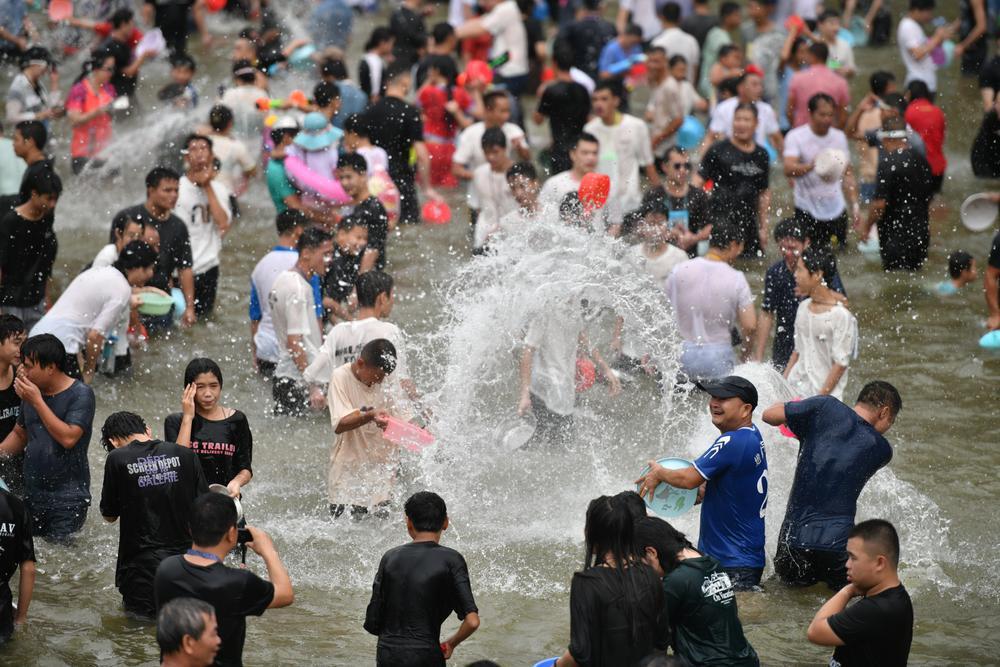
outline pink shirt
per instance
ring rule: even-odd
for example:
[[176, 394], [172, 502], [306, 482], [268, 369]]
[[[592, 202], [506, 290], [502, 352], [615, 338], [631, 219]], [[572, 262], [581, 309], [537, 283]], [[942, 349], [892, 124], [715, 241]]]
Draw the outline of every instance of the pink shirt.
[[846, 79], [824, 65], [813, 65], [794, 74], [790, 82], [789, 91], [789, 97], [795, 99], [793, 126], [797, 127], [808, 123], [810, 116], [808, 108], [809, 98], [818, 93], [826, 93], [834, 99], [838, 111], [849, 106], [850, 100], [848, 85]]

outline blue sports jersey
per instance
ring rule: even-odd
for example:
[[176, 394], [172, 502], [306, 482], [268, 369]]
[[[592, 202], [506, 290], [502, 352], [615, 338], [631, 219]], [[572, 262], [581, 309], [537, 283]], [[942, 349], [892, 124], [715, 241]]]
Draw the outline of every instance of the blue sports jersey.
[[698, 550], [715, 558], [725, 567], [759, 568], [765, 566], [765, 514], [768, 490], [768, 469], [763, 439], [756, 426], [752, 425], [722, 434], [693, 464], [707, 482], [701, 513], [701, 521]]

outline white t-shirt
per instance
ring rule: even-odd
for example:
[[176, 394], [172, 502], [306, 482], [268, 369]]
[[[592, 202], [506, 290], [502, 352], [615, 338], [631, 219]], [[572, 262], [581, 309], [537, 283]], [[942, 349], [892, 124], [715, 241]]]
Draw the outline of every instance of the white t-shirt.
[[[789, 373], [789, 382], [799, 395], [807, 397], [816, 395], [826, 379], [834, 363], [847, 367], [852, 359], [857, 356], [858, 328], [856, 317], [841, 303], [823, 313], [814, 313], [808, 308], [812, 300], [807, 298], [799, 304], [796, 315], [794, 341], [795, 349], [799, 354], [798, 360]], [[841, 401], [848, 379], [848, 371], [846, 370], [830, 394]]]
[[[219, 266], [222, 240], [215, 223], [209, 214], [208, 200], [201, 187], [194, 185], [185, 174], [180, 180], [178, 199], [174, 212], [185, 224], [189, 233], [193, 262], [192, 270], [195, 275], [199, 275]], [[230, 190], [217, 179], [212, 179], [211, 186], [228, 222], [231, 217], [230, 200]]]
[[638, 207], [642, 199], [639, 169], [653, 163], [649, 131], [644, 122], [633, 116], [622, 113], [619, 124], [605, 125], [600, 118], [595, 118], [586, 124], [584, 130], [594, 135], [599, 140], [600, 154], [597, 172], [609, 175], [611, 182], [611, 189], [606, 207], [608, 219], [615, 223], [620, 222], [625, 213]]
[[311, 363], [316, 357], [323, 341], [316, 312], [312, 286], [302, 276], [297, 270], [292, 269], [281, 273], [276, 279], [268, 297], [272, 321], [279, 353], [274, 376], [301, 380], [302, 375], [292, 358], [286, 342], [289, 335], [301, 335], [307, 359]]
[[550, 214], [556, 214], [565, 196], [571, 192], [579, 191], [580, 181], [575, 178], [572, 169], [553, 175], [545, 181], [540, 192], [539, 199], [540, 206]]
[[837, 37], [833, 45], [827, 44], [829, 51], [827, 66], [831, 69], [841, 74], [844, 69], [856, 70], [856, 66], [852, 47], [844, 39]]
[[224, 90], [220, 103], [230, 108], [234, 116], [233, 134], [244, 142], [251, 154], [255, 155], [259, 153], [263, 137], [264, 121], [266, 114], [261, 113], [257, 108], [256, 103], [259, 98], [270, 98], [269, 92], [253, 85], [234, 86]]
[[498, 231], [500, 219], [512, 211], [517, 210], [517, 205], [507, 181], [505, 172], [495, 172], [488, 163], [476, 168], [471, 182], [480, 206], [480, 211], [475, 227], [473, 237], [473, 247], [478, 249], [485, 245], [489, 235]]
[[95, 257], [90, 268], [98, 268], [110, 266], [118, 259], [119, 253], [115, 244], [109, 243], [103, 247]]
[[448, 22], [452, 27], [457, 28], [467, 21], [463, 12], [463, 7], [468, 7], [473, 8], [476, 4], [476, 0], [449, 0], [448, 17]]
[[372, 317], [359, 320], [339, 322], [328, 332], [318, 353], [304, 372], [303, 376], [307, 382], [325, 384], [329, 382], [333, 371], [343, 365], [353, 362], [359, 356], [363, 346], [375, 339], [388, 339], [396, 349], [396, 370], [392, 373], [393, 377], [407, 379], [409, 375], [407, 367], [404, 342], [402, 332], [395, 324]]
[[652, 45], [660, 47], [666, 51], [668, 60], [675, 55], [681, 55], [686, 59], [688, 67], [688, 80], [693, 82], [697, 73], [700, 59], [700, 48], [696, 38], [685, 32], [680, 27], [673, 27], [665, 30], [652, 40]]
[[897, 34], [897, 41], [900, 53], [906, 68], [906, 77], [904, 83], [904, 88], [911, 81], [916, 79], [923, 80], [932, 92], [937, 90], [936, 67], [930, 54], [925, 55], [923, 59], [918, 61], [911, 55], [910, 50], [923, 46], [927, 41], [927, 36], [919, 23], [907, 15], [899, 22]]
[[[485, 122], [480, 121], [469, 126], [458, 135], [456, 148], [452, 162], [464, 165], [469, 170], [473, 172], [481, 165], [487, 163], [481, 144], [483, 135], [486, 130]], [[506, 138], [508, 155], [513, 158], [515, 154], [514, 141], [522, 142], [527, 146], [527, 140], [523, 130], [513, 123], [507, 122], [501, 128]], [[470, 181], [468, 195], [468, 206], [476, 210], [480, 209], [480, 204], [471, 182]]]
[[530, 387], [531, 393], [543, 401], [549, 410], [560, 415], [573, 414], [576, 396], [576, 364], [579, 335], [583, 329], [582, 316], [579, 308], [569, 306], [542, 314], [529, 324], [524, 342], [526, 346], [534, 348]]
[[647, 42], [656, 37], [662, 30], [662, 25], [657, 14], [657, 9], [658, 3], [653, 0], [621, 0], [619, 7], [632, 13], [631, 22], [642, 28], [642, 39]]
[[[719, 103], [712, 111], [709, 127], [710, 132], [722, 133], [730, 140], [733, 136], [733, 121], [736, 108], [739, 103], [739, 97], [733, 97]], [[780, 132], [777, 117], [771, 105], [763, 101], [757, 101], [755, 105], [758, 112], [758, 121], [754, 140], [763, 147], [768, 141], [768, 136]]]
[[116, 333], [130, 306], [131, 288], [123, 274], [116, 268], [108, 266], [88, 269], [75, 278], [52, 307], [30, 331], [31, 336], [47, 333], [54, 335], [62, 342], [68, 354], [77, 354], [84, 346], [89, 330], [97, 331], [106, 339], [112, 334]]
[[739, 323], [738, 315], [740, 311], [753, 304], [753, 297], [746, 279], [743, 273], [723, 262], [698, 257], [677, 265], [666, 280], [665, 287], [666, 294], [673, 306], [679, 331], [685, 341], [698, 344], [731, 344], [730, 330]]
[[527, 34], [519, 8], [515, 0], [503, 0], [490, 11], [481, 17], [482, 24], [493, 37], [490, 53], [491, 57], [496, 57], [506, 52], [509, 54], [509, 60], [497, 69], [498, 73], [505, 77], [525, 76], [529, 71]]
[[379, 170], [388, 172], [389, 167], [387, 154], [384, 149], [378, 146], [359, 147], [357, 152], [365, 157], [369, 174]]
[[227, 136], [213, 134], [211, 137], [213, 145], [213, 154], [219, 160], [221, 165], [216, 178], [232, 192], [236, 192], [245, 178], [245, 174], [253, 170], [256, 166], [256, 161], [242, 142]]
[[[632, 250], [640, 263], [658, 285], [662, 285], [664, 280], [668, 277], [676, 266], [688, 260], [688, 254], [676, 246], [668, 243], [664, 252], [656, 258], [649, 258], [646, 254], [642, 244], [634, 245]], [[648, 345], [636, 335], [630, 335], [626, 329], [623, 333], [622, 342], [622, 354], [635, 359], [640, 359], [650, 352]]]
[[[818, 220], [824, 221], [836, 219], [847, 207], [842, 191], [842, 178], [830, 183], [822, 179], [813, 170], [802, 176], [794, 179], [794, 199], [796, 208], [804, 210]], [[797, 158], [804, 163], [812, 163], [820, 152], [829, 148], [841, 150], [845, 155], [850, 156], [848, 143], [845, 135], [841, 130], [831, 127], [825, 136], [817, 136], [808, 123], [789, 131], [785, 137], [784, 156]]]
[[277, 363], [279, 356], [279, 347], [272, 319], [269, 295], [278, 276], [294, 266], [298, 258], [298, 252], [292, 248], [275, 246], [271, 251], [259, 260], [251, 274], [251, 289], [255, 296], [259, 309], [260, 319], [254, 341], [257, 350], [256, 355], [258, 359], [272, 363]]

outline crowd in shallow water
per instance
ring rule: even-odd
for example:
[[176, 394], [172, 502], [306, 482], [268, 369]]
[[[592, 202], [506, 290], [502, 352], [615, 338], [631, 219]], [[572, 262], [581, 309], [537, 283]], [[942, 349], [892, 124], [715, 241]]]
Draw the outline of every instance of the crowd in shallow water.
[[[212, 320], [227, 235], [238, 233], [250, 183], [263, 179], [274, 206], [275, 244], [248, 276], [248, 346], [278, 415], [290, 420], [328, 411], [333, 432], [326, 478], [330, 517], [337, 522], [392, 520], [400, 449], [425, 447], [436, 418], [411, 373], [404, 331], [389, 321], [395, 300], [391, 245], [415, 226], [449, 221], [445, 192], [466, 186], [469, 251], [484, 256], [505, 238], [553, 220], [617, 240], [672, 307], [682, 344], [678, 377], [661, 377], [646, 341], [620, 317], [604, 351], [585, 335], [585, 304], [568, 300], [525, 328], [510, 405], [532, 432], [524, 448], [556, 448], [573, 437], [577, 392], [598, 380], [616, 397], [630, 376], [651, 375], [661, 389], [703, 391], [718, 436], [697, 460], [672, 469], [652, 460], [631, 491], [593, 499], [586, 511], [584, 567], [571, 578], [569, 643], [557, 665], [766, 664], [742, 634], [736, 592], [826, 583], [835, 593], [803, 628], [808, 641], [833, 648], [832, 665], [906, 665], [915, 613], [896, 572], [902, 550], [894, 526], [878, 519], [855, 523], [857, 499], [869, 478], [893, 457], [886, 434], [903, 406], [899, 390], [882, 380], [867, 382], [852, 406], [842, 400], [862, 332], [848, 300], [851, 277], [838, 271], [837, 256], [857, 245], [888, 272], [928, 270], [930, 209], [949, 180], [936, 70], [953, 66], [978, 77], [983, 106], [962, 117], [982, 120], [969, 155], [976, 176], [1000, 176], [1000, 57], [989, 58], [994, 9], [982, 0], [962, 0], [956, 22], [937, 18], [933, 0], [911, 0], [897, 18], [875, 3], [839, 12], [818, 2], [625, 1], [614, 16], [599, 2], [450, 1], [446, 21], [432, 23], [436, 7], [405, 0], [367, 37], [360, 60], [345, 55], [355, 15], [378, 7], [323, 0], [310, 6], [309, 37], [291, 35], [278, 6], [265, 0], [212, 0], [85, 3], [67, 16], [55, 0], [46, 14], [19, 0], [0, 1], [0, 51], [10, 72], [0, 157], [0, 471], [0, 634], [17, 642], [16, 627], [27, 623], [35, 579], [35, 537], [72, 546], [92, 503], [88, 449], [104, 378], [132, 373], [148, 346], [171, 346], [171, 332]], [[130, 616], [155, 619], [164, 665], [241, 664], [247, 617], [294, 603], [293, 583], [266, 531], [246, 525], [238, 499], [254, 477], [252, 419], [223, 400], [224, 369], [209, 358], [187, 363], [177, 411], [159, 427], [127, 409], [111, 414], [99, 429], [107, 454], [99, 504], [103, 519], [121, 523], [115, 582]], [[480, 627], [473, 580], [460, 553], [439, 544], [449, 522], [443, 498], [421, 491], [403, 505], [410, 543], [387, 552], [378, 567], [363, 628], [377, 636], [378, 665], [431, 665], [445, 662]], [[110, 219], [107, 238], [94, 239], [94, 260], [57, 295], [52, 287], [63, 180], [113, 177], [116, 125], [160, 108], [185, 113], [190, 129], [169, 164], [148, 164], [144, 193]], [[799, 459], [775, 554], [764, 553], [769, 466], [754, 415], [799, 441]], [[952, 249], [934, 291], [945, 299], [977, 282], [984, 263], [985, 329], [1000, 330], [1000, 233], [989, 248]], [[795, 401], [758, 407], [755, 385], [731, 373], [739, 360], [768, 361], [786, 377]], [[195, 32], [207, 54], [230, 58], [232, 78], [215, 95], [196, 86]], [[672, 493], [702, 506], [696, 543], [657, 516]], [[869, 92], [852, 101], [848, 83], [861, 74], [852, 54], [865, 43], [890, 55], [895, 67], [868, 73]], [[767, 269], [759, 309], [742, 268], [774, 246], [782, 257]], [[794, 211], [778, 220], [770, 180], [780, 173], [793, 185]], [[273, 89], [291, 73], [313, 79], [312, 88], [276, 100]], [[236, 34], [214, 34], [210, 14], [221, 10], [246, 26]], [[227, 565], [250, 550], [261, 556], [268, 578]], [[983, 193], [976, 215], [994, 216], [1000, 193]], [[529, 146], [530, 126], [548, 126], [549, 146]], [[170, 61], [169, 81], [145, 74], [156, 59]], [[462, 625], [443, 639], [440, 626], [454, 611]], [[137, 93], [155, 89], [156, 107], [146, 108]], [[761, 581], [770, 556], [776, 577]], [[8, 582], [18, 572], [17, 605]], [[83, 58], [78, 77], [64, 71]]]

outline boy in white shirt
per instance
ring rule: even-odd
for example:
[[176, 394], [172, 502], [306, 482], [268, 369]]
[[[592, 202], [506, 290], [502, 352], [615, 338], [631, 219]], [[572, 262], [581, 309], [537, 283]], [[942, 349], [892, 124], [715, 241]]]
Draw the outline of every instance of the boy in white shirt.
[[906, 77], [904, 81], [904, 88], [911, 81], [917, 79], [924, 81], [933, 94], [937, 89], [936, 65], [933, 60], [931, 53], [945, 41], [953, 36], [956, 27], [952, 24], [938, 27], [930, 38], [925, 35], [923, 26], [934, 20], [935, 0], [910, 0], [907, 15], [902, 18], [897, 28], [897, 42], [906, 70]]
[[507, 170], [514, 164], [507, 153], [507, 141], [501, 129], [491, 127], [483, 135], [481, 143], [487, 162], [474, 170], [472, 185], [481, 206], [480, 212], [474, 228], [473, 239], [473, 254], [480, 254], [484, 252], [489, 236], [499, 230], [500, 219], [517, 208], [517, 203], [514, 199], [506, 177]]

